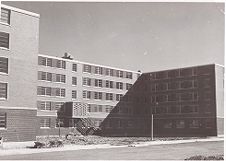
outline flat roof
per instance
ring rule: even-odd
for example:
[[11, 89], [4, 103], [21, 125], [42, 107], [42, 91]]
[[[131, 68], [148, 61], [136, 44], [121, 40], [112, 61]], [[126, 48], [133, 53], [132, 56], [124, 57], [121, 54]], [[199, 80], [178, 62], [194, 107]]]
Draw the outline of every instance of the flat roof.
[[135, 71], [124, 69], [114, 67], [108, 66], [97, 64], [96, 64], [85, 62], [74, 60], [66, 59], [59, 57], [46, 55], [40, 54], [37, 55], [40, 56], [56, 59], [61, 60], [62, 60], [75, 63], [81, 64], [85, 64], [94, 66], [98, 66], [100, 67], [113, 69], [118, 70], [129, 72], [140, 74], [141, 74], [143, 73]]
[[160, 72], [173, 70], [182, 69], [191, 68], [204, 66], [213, 65], [219, 66], [223, 68], [224, 68], [224, 66], [216, 63], [212, 63], [208, 64], [196, 65], [181, 67], [176, 68], [164, 69], [155, 71], [145, 72], [141, 74], [147, 74], [156, 72]]
[[40, 18], [40, 15], [36, 13], [28, 11], [14, 7], [8, 6], [9, 5], [0, 4], [0, 6], [7, 9], [12, 10], [16, 12], [17, 12], [31, 16], [35, 17]]

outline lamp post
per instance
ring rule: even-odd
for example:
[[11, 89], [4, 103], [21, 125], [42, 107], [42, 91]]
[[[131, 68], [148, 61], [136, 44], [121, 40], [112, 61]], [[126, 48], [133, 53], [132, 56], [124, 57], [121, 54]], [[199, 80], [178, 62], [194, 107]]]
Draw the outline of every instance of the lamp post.
[[[151, 111], [151, 139], [153, 142], [154, 134], [154, 118], [153, 111]], [[156, 108], [158, 106], [158, 102], [156, 102]]]

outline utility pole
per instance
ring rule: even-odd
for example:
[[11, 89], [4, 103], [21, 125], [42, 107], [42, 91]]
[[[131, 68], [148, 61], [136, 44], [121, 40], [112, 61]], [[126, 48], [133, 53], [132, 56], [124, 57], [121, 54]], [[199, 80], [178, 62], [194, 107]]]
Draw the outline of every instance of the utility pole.
[[151, 114], [151, 139], [153, 142], [153, 114]]

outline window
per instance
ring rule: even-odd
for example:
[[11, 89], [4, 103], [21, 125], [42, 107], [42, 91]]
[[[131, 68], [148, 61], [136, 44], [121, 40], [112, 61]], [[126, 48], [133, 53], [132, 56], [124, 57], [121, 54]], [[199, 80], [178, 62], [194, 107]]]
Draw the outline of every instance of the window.
[[38, 59], [38, 64], [41, 65], [45, 66], [54, 67], [66, 69], [66, 63], [65, 61], [56, 59], [43, 57], [39, 56]]
[[110, 69], [110, 76], [114, 76], [114, 70], [112, 69]]
[[112, 106], [106, 105], [106, 108], [105, 109], [107, 113], [110, 113], [111, 111], [114, 107]]
[[38, 80], [41, 80], [52, 81], [52, 75], [54, 74], [50, 73], [39, 71], [38, 74]]
[[83, 72], [86, 72], [91, 73], [91, 65], [85, 65], [84, 63], [83, 68]]
[[3, 8], [1, 8], [1, 12], [0, 17], [1, 15], [1, 20], [0, 21], [7, 24], [10, 24], [10, 15], [11, 11], [7, 9]]
[[2, 73], [6, 73], [7, 75], [8, 71], [8, 58], [0, 57], [0, 72]]
[[61, 97], [65, 97], [65, 89], [60, 89], [60, 95]]
[[168, 90], [174, 90], [179, 88], [179, 83], [177, 82], [170, 82], [172, 83], [168, 83]]
[[176, 120], [176, 128], [185, 128], [185, 124], [184, 120]]
[[72, 90], [72, 99], [76, 99], [77, 97], [77, 91], [76, 90]]
[[119, 77], [123, 78], [123, 71], [119, 71]]
[[106, 88], [110, 88], [110, 81], [108, 80], [105, 81], [105, 86]]
[[104, 68], [100, 67], [95, 66], [95, 74], [103, 74], [103, 69]]
[[193, 94], [191, 93], [182, 93], [181, 96], [181, 100], [184, 101], [189, 101], [193, 100]]
[[167, 121], [163, 123], [163, 128], [172, 128], [173, 126], [173, 125], [172, 121], [168, 120]]
[[0, 100], [5, 99], [3, 100], [7, 99], [7, 83], [1, 83], [0, 81]]
[[49, 101], [37, 101], [37, 106], [38, 110], [51, 110], [51, 104], [53, 104]]
[[0, 33], [0, 47], [9, 49], [9, 33], [1, 32]]
[[164, 70], [163, 72], [157, 72], [156, 75], [156, 79], [163, 79], [167, 78], [167, 74]]
[[157, 95], [156, 98], [156, 102], [166, 102], [167, 100], [167, 95]]
[[55, 110], [59, 111], [57, 110], [59, 110], [63, 107], [64, 103], [65, 102], [55, 102]]
[[167, 84], [165, 83], [159, 83], [157, 84], [156, 85], [156, 91], [162, 91], [167, 90]]
[[102, 99], [102, 92], [94, 92], [94, 99]]
[[168, 113], [181, 113], [180, 106], [178, 105], [170, 105], [172, 106], [168, 106]]
[[50, 118], [43, 118], [45, 119], [41, 119], [40, 122], [40, 127], [43, 128], [50, 128]]
[[77, 85], [77, 78], [76, 77], [72, 77], [72, 85]]
[[175, 93], [171, 93], [173, 94], [169, 94], [168, 97], [168, 101], [178, 101], [179, 99], [179, 95]]
[[4, 112], [0, 112], [0, 128], [6, 128], [6, 124], [7, 120], [6, 122], [7, 118], [7, 114]]
[[181, 113], [197, 113], [198, 111], [198, 106], [196, 105], [185, 105], [181, 107]]
[[73, 64], [72, 67], [72, 71], [75, 71], [76, 73], [77, 69], [77, 64]]
[[113, 88], [113, 81], [110, 81], [110, 88]]
[[61, 74], [56, 74], [55, 77], [55, 82], [64, 83], [66, 82], [66, 76]]
[[203, 80], [202, 83], [204, 88], [207, 88], [211, 86], [211, 83], [210, 78], [207, 78]]
[[194, 75], [193, 74], [192, 68], [188, 68], [186, 69], [181, 69], [180, 72], [180, 76], [182, 77], [186, 77]]
[[56, 60], [56, 66], [54, 67], [66, 69], [66, 62], [62, 60]]
[[116, 82], [116, 88], [119, 89], [123, 89], [123, 83], [121, 82]]
[[199, 120], [190, 120], [189, 123], [189, 128], [199, 128]]
[[88, 104], [88, 108], [87, 111], [90, 112], [91, 112], [91, 104]]
[[193, 86], [193, 81], [192, 80], [189, 80], [181, 82], [181, 88], [185, 88], [184, 89], [188, 88], [192, 88]]
[[110, 69], [109, 68], [105, 68], [105, 75], [110, 75]]
[[213, 70], [214, 69], [210, 66], [200, 66], [202, 67], [198, 67], [198, 71], [197, 71], [199, 75], [210, 75]]
[[90, 99], [91, 97], [91, 91], [83, 91], [83, 98], [87, 98]]
[[98, 87], [102, 87], [102, 80], [100, 79], [95, 79], [95, 86]]
[[179, 76], [179, 70], [171, 70], [173, 71], [168, 71], [168, 78], [175, 78]]
[[38, 65], [42, 65], [46, 66], [46, 58], [44, 57], [39, 56], [38, 59]]
[[132, 72], [126, 72], [126, 78], [132, 79]]
[[122, 94], [116, 94], [116, 101], [120, 101], [123, 96]]
[[83, 77], [83, 85], [91, 86], [91, 79], [86, 77]]
[[98, 105], [99, 112], [102, 112], [102, 105]]
[[113, 93], [106, 93], [106, 100], [113, 100]]
[[37, 89], [37, 95], [41, 95], [52, 96], [58, 96], [65, 97], [65, 89], [57, 88], [46, 87], [38, 86]]
[[53, 60], [52, 58], [47, 58], [47, 66], [52, 67], [53, 66], [53, 62], [52, 64]]
[[126, 90], [129, 90], [132, 86], [132, 84], [126, 83]]

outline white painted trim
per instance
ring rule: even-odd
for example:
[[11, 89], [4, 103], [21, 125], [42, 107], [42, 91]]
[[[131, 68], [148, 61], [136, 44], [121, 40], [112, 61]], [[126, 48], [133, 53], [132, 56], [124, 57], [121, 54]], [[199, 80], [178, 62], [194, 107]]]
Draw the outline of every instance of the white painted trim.
[[0, 109], [4, 109], [15, 110], [37, 110], [37, 108], [23, 107], [19, 107], [5, 106], [0, 106]]
[[93, 66], [97, 66], [105, 68], [108, 68], [116, 70], [121, 70], [126, 72], [130, 72], [138, 74], [142, 74], [139, 72], [133, 71], [125, 69], [124, 69], [113, 67], [102, 65], [90, 63], [79, 61], [75, 60], [71, 60], [58, 57], [46, 55], [40, 54], [37, 55], [39, 56], [43, 56], [44, 57], [56, 59], [66, 61], [80, 64], [84, 64]]
[[224, 68], [224, 65], [218, 64], [214, 64], [216, 65]]
[[40, 18], [40, 15], [36, 13], [32, 12], [17, 8], [9, 6], [2, 4], [1, 3], [1, 7], [4, 8], [17, 12], [21, 13], [35, 17]]
[[51, 117], [57, 117], [57, 114], [53, 115], [49, 114], [37, 114], [38, 117], [46, 117], [44, 116]]

